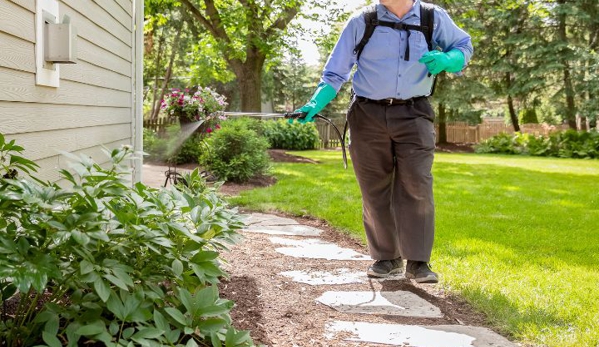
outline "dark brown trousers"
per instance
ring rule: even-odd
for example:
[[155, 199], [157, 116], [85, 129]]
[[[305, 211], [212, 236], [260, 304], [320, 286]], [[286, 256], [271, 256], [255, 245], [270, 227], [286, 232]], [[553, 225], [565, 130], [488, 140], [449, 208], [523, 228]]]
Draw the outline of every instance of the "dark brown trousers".
[[388, 106], [364, 100], [355, 100], [350, 108], [347, 116], [350, 130], [350, 152], [355, 173], [361, 190], [363, 203], [363, 220], [371, 257], [376, 260], [387, 260], [401, 257], [405, 259], [417, 261], [430, 261], [434, 235], [434, 208], [431, 172], [435, 147], [434, 112], [427, 98], [421, 98], [410, 104]]

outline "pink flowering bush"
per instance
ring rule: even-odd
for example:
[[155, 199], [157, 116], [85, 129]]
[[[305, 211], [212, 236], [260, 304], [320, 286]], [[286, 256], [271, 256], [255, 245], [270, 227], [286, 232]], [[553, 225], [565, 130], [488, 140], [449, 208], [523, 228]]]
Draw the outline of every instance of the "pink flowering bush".
[[187, 89], [183, 91], [174, 88], [170, 93], [166, 95], [162, 101], [161, 109], [170, 117], [177, 117], [182, 125], [191, 122], [204, 121], [201, 128], [203, 132], [210, 133], [215, 130], [220, 128], [219, 124], [221, 120], [226, 119], [224, 112], [227, 105], [226, 98], [208, 87], [203, 87], [199, 86], [191, 90]]

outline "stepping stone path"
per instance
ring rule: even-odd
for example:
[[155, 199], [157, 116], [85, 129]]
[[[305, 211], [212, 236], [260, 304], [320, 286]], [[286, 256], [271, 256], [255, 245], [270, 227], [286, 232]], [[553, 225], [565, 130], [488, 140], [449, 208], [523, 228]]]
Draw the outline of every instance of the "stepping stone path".
[[[377, 346], [434, 347], [516, 347], [510, 341], [486, 328], [459, 324], [446, 324], [448, 319], [441, 309], [417, 294], [418, 290], [411, 291], [388, 289], [408, 281], [401, 275], [382, 280], [371, 279], [366, 276], [365, 270], [372, 261], [369, 256], [352, 249], [318, 238], [324, 231], [317, 228], [300, 224], [293, 219], [258, 213], [246, 215], [246, 228], [242, 231], [245, 241], [235, 246], [230, 257], [230, 273], [246, 281], [246, 286], [231, 292], [236, 295], [255, 295], [256, 307], [244, 308], [250, 313], [256, 312], [254, 326], [261, 326], [260, 321], [274, 305], [271, 300], [280, 300], [282, 304], [287, 301], [298, 300], [279, 318], [281, 325], [275, 332], [262, 331], [264, 341], [258, 341], [270, 346]], [[255, 264], [241, 273], [237, 273], [236, 261]], [[244, 249], [244, 243], [252, 243], [253, 250]], [[254, 275], [251, 271], [252, 267], [262, 275]], [[416, 321], [410, 324], [396, 323], [400, 321]], [[321, 336], [313, 336], [312, 331], [319, 331]], [[315, 321], [309, 321], [312, 314]]]

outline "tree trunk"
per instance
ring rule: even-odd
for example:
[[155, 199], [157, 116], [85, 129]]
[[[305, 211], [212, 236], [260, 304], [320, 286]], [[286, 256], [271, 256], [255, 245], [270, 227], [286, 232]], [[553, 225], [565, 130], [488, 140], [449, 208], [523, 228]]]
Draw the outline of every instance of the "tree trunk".
[[512, 86], [512, 77], [510, 72], [507, 72], [505, 76], [506, 89], [508, 94], [507, 101], [510, 118], [511, 121], [515, 132], [520, 132], [520, 129], [518, 117], [515, 109], [513, 99], [510, 93], [510, 90]]
[[[563, 77], [564, 89], [566, 97], [566, 119], [569, 125], [570, 129], [577, 130], [576, 117], [576, 111], [575, 106], [573, 85], [571, 75], [571, 70], [566, 55], [568, 49], [564, 48], [561, 52], [557, 52], [560, 57], [561, 63], [563, 67]], [[566, 13], [562, 10], [559, 15], [558, 35], [561, 42], [566, 43], [568, 42], [566, 27]], [[565, 0], [559, 0], [558, 3], [560, 6], [564, 6], [566, 2]]]
[[259, 52], [257, 48], [249, 50], [246, 60], [242, 62], [238, 60], [231, 61], [230, 64], [237, 78], [241, 104], [241, 112], [261, 112], [261, 108], [262, 70], [265, 59], [265, 55]]
[[[152, 104], [152, 108], [150, 114], [150, 119], [154, 119], [158, 112], [156, 111], [157, 105], [156, 99], [158, 98], [158, 87], [159, 75], [157, 72], [154, 79], [153, 93]], [[158, 47], [156, 55], [155, 63], [156, 71], [158, 71], [158, 67], [161, 65], [162, 57], [162, 49], [165, 38], [164, 32], [162, 30], [162, 35], [159, 36], [159, 40]]]
[[582, 115], [581, 117], [580, 115], [580, 131], [586, 132], [588, 130], [587, 127], [587, 120], [586, 116]]
[[569, 65], [567, 61], [563, 61], [564, 70], [563, 73], [564, 85], [566, 97], [566, 118], [568, 122], [570, 129], [577, 130], [575, 105], [573, 88]]
[[513, 99], [509, 94], [507, 100], [510, 117], [511, 121], [513, 125], [515, 133], [516, 132], [520, 132], [520, 128], [518, 118], [515, 109]]
[[242, 112], [261, 112], [261, 70], [256, 71], [244, 66], [243, 73], [238, 76], [239, 90], [240, 94], [241, 108]]
[[446, 122], [447, 118], [446, 109], [445, 105], [443, 103], [439, 103], [438, 112], [438, 132], [439, 130], [438, 143], [441, 144], [446, 144], [447, 142], [447, 133]]
[[[591, 27], [589, 38], [589, 50], [596, 52], [599, 48], [599, 22], [593, 20]], [[592, 18], [597, 18], [598, 12], [598, 8], [594, 2], [595, 1], [586, 1], [584, 9]], [[596, 127], [596, 119], [598, 115], [587, 114], [587, 117], [584, 118], [586, 122], [584, 123], [588, 123], [588, 129], [591, 130]], [[591, 61], [587, 61], [587, 70], [585, 70], [585, 76], [587, 71], [592, 71], [592, 65]], [[593, 96], [590, 91], [587, 91], [586, 96], [587, 101], [593, 100]]]
[[[275, 18], [263, 17], [272, 11], [265, 11], [261, 6], [269, 6], [268, 2], [262, 5], [254, 1], [242, 1], [244, 11], [241, 16], [247, 18], [242, 27], [248, 31], [245, 37], [245, 50], [246, 54], [245, 61], [232, 57], [229, 51], [234, 48], [233, 40], [226, 31], [223, 23], [225, 18], [219, 11], [214, 0], [204, 0], [200, 2], [203, 8], [202, 10], [190, 0], [179, 0], [189, 10], [191, 15], [207, 30], [210, 35], [222, 44], [221, 51], [229, 66], [236, 76], [238, 82], [241, 100], [241, 111], [248, 112], [261, 112], [261, 81], [262, 70], [267, 53], [272, 53], [265, 49], [263, 43], [272, 41], [280, 36], [287, 26], [299, 11], [299, 3], [287, 6]], [[271, 23], [268, 27], [264, 29], [264, 22]]]
[[157, 119], [160, 109], [160, 103], [163, 98], [171, 78], [172, 74], [172, 69], [178, 48], [181, 32], [180, 27], [177, 29], [177, 33], [174, 40], [171, 54], [169, 60], [169, 64], [166, 71], [163, 83], [161, 89], [160, 93], [160, 97], [155, 99], [153, 108], [154, 112], [151, 117], [151, 119]]

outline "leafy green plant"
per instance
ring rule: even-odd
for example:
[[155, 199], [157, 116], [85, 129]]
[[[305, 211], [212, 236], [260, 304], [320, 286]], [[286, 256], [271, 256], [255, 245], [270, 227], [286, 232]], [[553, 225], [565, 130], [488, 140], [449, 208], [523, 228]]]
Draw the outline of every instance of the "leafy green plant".
[[23, 146], [17, 146], [14, 139], [7, 143], [4, 137], [0, 132], [0, 179], [15, 179], [18, 175], [18, 169], [25, 173], [29, 173], [37, 169], [38, 165], [20, 155], [24, 150]]
[[205, 137], [197, 134], [192, 134], [189, 138], [184, 141], [181, 147], [177, 150], [173, 156], [167, 159], [176, 164], [197, 163], [198, 159], [202, 152], [207, 150], [205, 141]]
[[504, 133], [495, 136], [475, 146], [475, 152], [480, 153], [523, 154], [537, 156], [549, 156], [567, 158], [587, 158], [585, 159], [599, 158], [599, 133], [595, 130], [587, 132], [579, 132], [572, 130], [552, 133], [548, 136], [535, 136], [527, 134], [516, 133], [512, 135]]
[[87, 158], [64, 154], [74, 160], [72, 171], [60, 171], [69, 188], [62, 188], [55, 184], [15, 177], [15, 171], [32, 172], [36, 165], [18, 155], [23, 149], [0, 136], [0, 293], [3, 301], [0, 324], [0, 339], [4, 346], [27, 346], [44, 344], [51, 347], [83, 345], [96, 342], [109, 346], [249, 346], [254, 345], [247, 332], [239, 332], [232, 328], [229, 312], [234, 303], [219, 297], [216, 285], [225, 274], [219, 264], [219, 252], [238, 239], [237, 231], [243, 225], [238, 214], [201, 181], [197, 171], [188, 176], [189, 187], [181, 186], [157, 190], [138, 183], [131, 187], [127, 162], [134, 157], [131, 149], [126, 147], [107, 153], [113, 164], [106, 169]]
[[302, 124], [298, 122], [289, 123], [284, 120], [276, 120], [278, 121], [266, 122], [264, 124], [264, 136], [268, 139], [271, 148], [293, 150], [303, 150], [316, 149], [319, 139], [319, 134], [313, 122], [311, 123]]
[[255, 176], [266, 173], [270, 167], [270, 158], [267, 151], [268, 147], [268, 141], [264, 138], [260, 136], [253, 130], [237, 126], [233, 123], [232, 127], [224, 123], [222, 128], [211, 136], [207, 141], [209, 150], [203, 152], [199, 159], [200, 164], [223, 181], [244, 182]]
[[258, 136], [264, 136], [264, 131], [265, 123], [269, 123], [269, 121], [262, 121], [262, 120], [250, 117], [237, 117], [233, 118], [229, 118], [222, 122], [222, 126], [227, 128], [244, 129], [248, 129], [252, 130], [256, 132]]
[[475, 151], [478, 153], [502, 153], [513, 154], [514, 152], [512, 140], [513, 136], [509, 134], [505, 133], [501, 133], [474, 146]]

